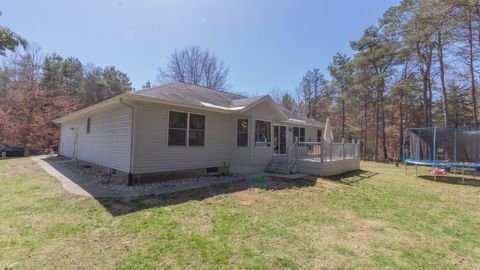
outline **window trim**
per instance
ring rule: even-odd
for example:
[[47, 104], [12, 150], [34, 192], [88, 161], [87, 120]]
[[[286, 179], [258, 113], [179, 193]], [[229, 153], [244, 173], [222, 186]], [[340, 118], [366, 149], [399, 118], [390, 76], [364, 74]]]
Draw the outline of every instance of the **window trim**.
[[[247, 148], [250, 146], [249, 141], [250, 137], [249, 132], [250, 134], [250, 118], [246, 117], [242, 118], [236, 118], [235, 125], [235, 141], [234, 143], [236, 147], [243, 148]], [[240, 120], [247, 120], [247, 133], [246, 131], [247, 137], [247, 144], [244, 146], [239, 146], [238, 143], [238, 121]]]
[[[253, 129], [254, 137], [254, 146], [258, 148], [267, 148], [272, 147], [272, 125], [273, 127], [272, 121], [268, 120], [260, 119], [255, 119], [254, 122], [255, 124]], [[266, 142], [265, 145], [257, 145], [256, 138], [256, 123], [257, 121], [261, 121], [265, 122], [270, 123], [270, 139], [269, 146]]]
[[[207, 114], [194, 112], [179, 110], [174, 109], [170, 109], [168, 110], [167, 111], [167, 115], [166, 136], [166, 143], [167, 147], [172, 147], [177, 148], [182, 147], [186, 148], [193, 147], [195, 148], [200, 147], [206, 147], [207, 143]], [[185, 113], [187, 114], [186, 138], [186, 140], [185, 145], [169, 145], [169, 140], [170, 120], [170, 112]], [[190, 114], [203, 115], [205, 118], [204, 142], [204, 144], [202, 145], [189, 145], [189, 141], [190, 121]]]

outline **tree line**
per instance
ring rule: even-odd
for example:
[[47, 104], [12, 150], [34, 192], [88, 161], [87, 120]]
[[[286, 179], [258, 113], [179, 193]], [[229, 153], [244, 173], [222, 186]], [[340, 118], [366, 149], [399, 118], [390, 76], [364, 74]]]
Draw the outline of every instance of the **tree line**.
[[287, 93], [277, 97], [277, 102], [288, 108], [320, 120], [330, 117], [335, 128], [336, 137], [348, 140], [355, 138], [362, 139], [362, 154], [365, 159], [382, 160], [398, 160], [401, 156], [402, 137], [406, 128], [439, 126], [448, 127], [478, 127], [478, 85], [480, 37], [480, 1], [462, 0], [403, 0], [398, 6], [390, 7], [379, 20], [378, 24], [367, 28], [359, 40], [351, 41], [350, 45], [355, 53], [351, 56], [339, 53], [334, 56], [328, 67], [329, 81], [316, 69], [308, 71], [302, 79], [296, 91], [296, 98]]
[[[333, 125], [336, 138], [345, 140], [360, 139], [362, 144], [362, 158], [377, 160], [398, 160], [401, 156], [402, 138], [406, 127], [427, 127], [434, 126], [457, 127], [478, 127], [478, 84], [480, 40], [480, 0], [403, 0], [400, 4], [387, 10], [376, 25], [368, 27], [360, 38], [349, 43], [354, 53], [350, 56], [338, 53], [333, 57], [325, 75], [318, 69], [312, 69], [303, 76], [294, 92], [275, 90], [271, 94], [277, 102], [288, 109], [322, 121], [329, 117]], [[117, 94], [131, 90], [131, 84], [127, 75], [113, 67], [99, 67], [89, 64], [85, 65], [73, 57], [66, 58], [53, 54], [42, 57], [38, 49], [32, 48], [10, 55], [0, 69], [0, 143], [34, 146], [46, 145], [57, 140], [56, 127], [48, 121], [69, 112], [90, 105]], [[208, 51], [194, 46], [172, 54], [165, 68], [159, 69], [158, 76], [161, 82], [178, 80], [222, 90], [228, 90], [228, 67]], [[2, 38], [0, 42], [0, 54], [26, 45], [26, 41], [6, 28], [0, 28]], [[151, 87], [152, 83], [148, 82], [143, 87]]]
[[90, 64], [84, 64], [78, 59], [74, 57], [63, 57], [57, 54], [48, 54], [44, 55], [38, 46], [31, 44], [5, 27], [0, 27], [0, 53], [4, 56], [3, 63], [0, 67], [0, 145], [13, 145], [33, 149], [43, 150], [58, 143], [58, 127], [51, 121], [74, 111], [99, 102], [113, 96], [132, 90], [131, 83], [127, 74], [118, 70], [114, 66], [100, 67]]

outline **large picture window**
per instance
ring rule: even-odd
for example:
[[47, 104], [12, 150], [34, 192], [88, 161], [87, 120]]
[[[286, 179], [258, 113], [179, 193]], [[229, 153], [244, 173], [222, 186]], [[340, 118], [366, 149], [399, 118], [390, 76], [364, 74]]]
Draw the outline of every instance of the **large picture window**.
[[205, 115], [190, 114], [189, 123], [189, 146], [204, 146], [205, 138]]
[[258, 146], [265, 146], [269, 147], [271, 144], [271, 122], [267, 121], [257, 120], [255, 122], [255, 145]]
[[170, 146], [205, 146], [205, 124], [206, 120], [204, 115], [192, 114], [185, 113], [181, 112], [169, 111], [169, 121], [168, 144]]
[[242, 147], [247, 147], [248, 145], [248, 119], [238, 119], [237, 122], [237, 146]]
[[294, 142], [297, 141], [301, 142], [305, 142], [305, 128], [301, 128], [295, 127], [293, 129], [293, 138]]

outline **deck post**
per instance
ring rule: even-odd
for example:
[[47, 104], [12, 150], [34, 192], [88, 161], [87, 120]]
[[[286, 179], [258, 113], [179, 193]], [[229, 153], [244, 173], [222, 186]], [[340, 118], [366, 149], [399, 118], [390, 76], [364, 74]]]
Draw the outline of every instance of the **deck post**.
[[322, 163], [324, 161], [323, 158], [324, 147], [323, 146], [323, 139], [321, 139], [320, 144], [320, 151], [321, 149], [320, 153], [320, 157]]
[[332, 151], [333, 145], [331, 141], [330, 142], [329, 156], [331, 162], [332, 160]]

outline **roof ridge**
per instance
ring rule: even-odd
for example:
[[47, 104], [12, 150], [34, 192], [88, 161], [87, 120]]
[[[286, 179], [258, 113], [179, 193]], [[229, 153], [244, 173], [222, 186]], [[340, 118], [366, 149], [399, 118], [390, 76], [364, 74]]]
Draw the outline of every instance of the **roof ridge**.
[[151, 90], [164, 87], [170, 85], [177, 83], [179, 81], [175, 81], [167, 83], [161, 85], [153, 86], [148, 88], [144, 88], [139, 90], [131, 91], [135, 93], [139, 92], [143, 92], [149, 90]]

